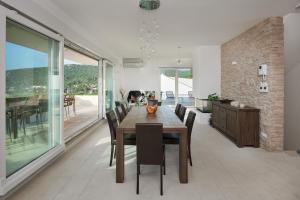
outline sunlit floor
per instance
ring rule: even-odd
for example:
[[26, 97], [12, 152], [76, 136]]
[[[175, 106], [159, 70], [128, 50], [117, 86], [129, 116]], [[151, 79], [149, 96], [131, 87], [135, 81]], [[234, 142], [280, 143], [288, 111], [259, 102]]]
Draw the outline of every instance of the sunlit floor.
[[290, 200], [300, 200], [300, 158], [296, 153], [282, 152], [272, 153], [258, 148], [239, 148], [217, 131], [206, 124], [202, 124], [200, 112], [197, 112], [197, 117], [192, 137], [192, 148], [193, 166], [189, 168], [189, 184], [180, 184], [178, 178], [178, 146], [167, 146], [166, 153], [167, 164], [166, 162], [167, 171], [164, 177], [164, 197], [159, 196], [159, 168], [155, 166], [143, 166], [141, 170], [140, 185], [140, 196], [135, 194], [136, 180], [135, 147], [126, 147], [125, 168], [125, 184], [115, 184], [115, 165], [109, 168], [110, 142], [109, 130], [106, 123], [97, 125], [86, 132], [87, 136], [80, 142], [68, 150], [61, 158], [15, 193], [9, 200], [71, 200], [120, 199], [125, 200], [144, 199], [197, 200]]

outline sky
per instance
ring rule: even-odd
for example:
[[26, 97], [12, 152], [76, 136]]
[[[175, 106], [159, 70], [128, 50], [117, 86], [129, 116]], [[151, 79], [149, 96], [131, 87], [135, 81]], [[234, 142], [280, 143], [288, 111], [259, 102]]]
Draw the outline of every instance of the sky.
[[[6, 70], [10, 70], [21, 69], [30, 68], [47, 67], [48, 65], [48, 54], [46, 53], [29, 48], [13, 43], [10, 42], [6, 42]], [[65, 59], [63, 64], [79, 64], [75, 62], [70, 60]]]
[[6, 42], [6, 70], [21, 69], [28, 68], [47, 67], [48, 65], [48, 54], [43, 52], [39, 51], [9, 42]]

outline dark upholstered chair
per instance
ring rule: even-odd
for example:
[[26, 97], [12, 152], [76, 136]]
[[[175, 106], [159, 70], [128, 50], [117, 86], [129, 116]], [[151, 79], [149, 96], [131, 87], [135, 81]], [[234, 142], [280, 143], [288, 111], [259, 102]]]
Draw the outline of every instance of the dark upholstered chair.
[[115, 109], [115, 111], [117, 115], [119, 122], [120, 124], [122, 122], [125, 117], [125, 114], [124, 114], [122, 109], [121, 106], [117, 106]]
[[181, 106], [179, 111], [179, 115], [178, 116], [179, 118], [183, 123], [185, 115], [186, 111], [186, 107], [185, 106]]
[[121, 102], [119, 101], [115, 101], [115, 106], [117, 107], [121, 105]]
[[[189, 112], [189, 113], [185, 124], [188, 130], [188, 153], [190, 164], [190, 166], [192, 166], [191, 149], [191, 136], [194, 123], [196, 115], [197, 114], [192, 111]], [[173, 134], [164, 134], [164, 144], [179, 144], [179, 134], [173, 133], [175, 134], [171, 133]]]
[[[110, 161], [109, 166], [112, 166], [113, 155], [115, 154], [116, 136], [116, 130], [118, 126], [118, 121], [116, 116], [114, 112], [115, 111], [111, 111], [107, 113], [106, 114], [106, 115], [110, 131], [111, 141], [111, 150]], [[124, 145], [135, 145], [136, 143], [136, 139], [135, 134], [125, 134], [124, 141]]]
[[140, 166], [141, 164], [146, 165], [160, 165], [160, 194], [163, 195], [163, 181], [162, 177], [163, 175], [163, 171], [165, 174], [165, 159], [164, 152], [163, 137], [162, 133], [163, 125], [159, 123], [152, 123], [154, 124], [146, 123], [137, 123], [136, 126], [136, 134], [137, 156], [137, 188], [136, 193], [139, 194], [139, 184]]
[[124, 101], [115, 101], [115, 105], [116, 107], [121, 106], [122, 103], [125, 107], [126, 111], [127, 114], [130, 110], [130, 105], [129, 107], [128, 102]]
[[121, 106], [122, 111], [125, 117], [128, 113], [128, 112], [124, 103], [123, 103], [119, 106]]
[[181, 104], [177, 104], [175, 109], [175, 113], [178, 117], [179, 116], [179, 112], [181, 107]]

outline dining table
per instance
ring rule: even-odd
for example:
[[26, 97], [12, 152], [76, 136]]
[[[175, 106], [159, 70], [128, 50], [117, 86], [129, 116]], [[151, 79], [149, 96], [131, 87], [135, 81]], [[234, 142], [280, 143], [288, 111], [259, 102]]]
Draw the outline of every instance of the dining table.
[[163, 123], [163, 134], [171, 133], [175, 133], [179, 134], [179, 183], [188, 183], [187, 145], [187, 128], [184, 123], [180, 120], [171, 108], [166, 106], [159, 106], [155, 114], [148, 114], [146, 110], [146, 106], [134, 106], [124, 119], [119, 125], [117, 129], [116, 138], [116, 183], [123, 183], [125, 174], [124, 171], [125, 164], [124, 163], [124, 134], [136, 134], [136, 123]]

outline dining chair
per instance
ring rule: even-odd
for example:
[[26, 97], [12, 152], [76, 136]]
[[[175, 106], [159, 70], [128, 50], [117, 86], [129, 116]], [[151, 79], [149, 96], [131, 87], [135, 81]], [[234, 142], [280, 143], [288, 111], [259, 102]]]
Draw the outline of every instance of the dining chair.
[[[114, 154], [115, 156], [116, 151], [115, 147], [116, 143], [116, 130], [118, 126], [118, 121], [114, 111], [109, 111], [111, 112], [107, 112], [106, 115], [109, 127], [111, 139], [111, 148], [110, 161], [109, 166], [112, 166], [113, 156]], [[134, 134], [125, 134], [124, 139], [124, 145], [136, 145], [136, 138]]]
[[121, 102], [119, 101], [115, 101], [115, 105], [116, 107], [121, 105]]
[[119, 123], [121, 123], [125, 117], [125, 114], [124, 114], [122, 109], [121, 106], [117, 106], [115, 109], [115, 111], [119, 120]]
[[176, 106], [175, 110], [175, 114], [178, 116], [179, 116], [179, 112], [181, 107], [181, 104], [178, 103]]
[[179, 116], [178, 114], [179, 119], [183, 122], [185, 117], [186, 109], [186, 107], [185, 106], [181, 106], [179, 112]]
[[[194, 123], [196, 115], [196, 113], [192, 111], [190, 111], [186, 120], [186, 122], [185, 124], [188, 130], [187, 129], [188, 135], [187, 134], [188, 140], [188, 155], [190, 163], [190, 166], [192, 166], [191, 148], [191, 136]], [[179, 134], [175, 133], [167, 133], [169, 134], [164, 134], [163, 141], [164, 139], [164, 144], [179, 144], [180, 140], [179, 139]]]
[[137, 184], [136, 193], [139, 194], [139, 181], [140, 169], [140, 165], [160, 165], [160, 194], [163, 195], [163, 174], [165, 174], [165, 156], [164, 151], [163, 136], [162, 132], [163, 128], [163, 124], [159, 123], [136, 123], [136, 134], [137, 156]]
[[131, 107], [127, 101], [126, 102], [125, 100], [124, 105], [127, 111], [127, 114], [131, 109]]
[[128, 113], [124, 103], [120, 103], [122, 104], [120, 106], [125, 117]]

